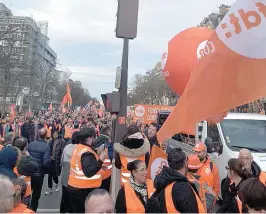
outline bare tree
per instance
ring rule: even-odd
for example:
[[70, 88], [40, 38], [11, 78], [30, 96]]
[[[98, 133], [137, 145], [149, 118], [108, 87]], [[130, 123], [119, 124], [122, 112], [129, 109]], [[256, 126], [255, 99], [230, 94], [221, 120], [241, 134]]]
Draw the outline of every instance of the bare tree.
[[161, 64], [157, 63], [153, 69], [149, 70], [144, 74], [136, 74], [132, 82], [132, 86], [129, 90], [128, 97], [128, 105], [141, 104], [167, 105], [175, 105], [177, 101], [178, 96], [173, 92], [171, 90], [167, 85], [161, 73]]

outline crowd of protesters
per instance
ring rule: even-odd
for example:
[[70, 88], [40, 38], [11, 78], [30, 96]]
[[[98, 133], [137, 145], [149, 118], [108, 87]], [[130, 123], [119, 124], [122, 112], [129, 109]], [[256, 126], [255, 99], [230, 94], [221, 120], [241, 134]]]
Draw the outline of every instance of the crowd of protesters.
[[[1, 119], [0, 124], [0, 213], [32, 213], [37, 212], [45, 175], [48, 175], [48, 188], [45, 193], [46, 197], [52, 194], [55, 183], [55, 191], [63, 190], [60, 205], [60, 213], [151, 213], [201, 213], [212, 212], [225, 213], [262, 212], [266, 210], [266, 175], [253, 160], [251, 152], [243, 148], [239, 153], [239, 158], [230, 159], [225, 167], [229, 175], [220, 183], [219, 171], [208, 154], [207, 142], [198, 142], [193, 149], [194, 154], [188, 156], [180, 149], [171, 149], [167, 151], [168, 165], [163, 167], [161, 172], [156, 176], [154, 181], [148, 179], [148, 168], [152, 146], [160, 146], [155, 136], [161, 127], [156, 122], [145, 126], [139, 121], [129, 121], [127, 133], [121, 142], [112, 143], [112, 122], [114, 117], [107, 113], [99, 115], [93, 108], [89, 112], [79, 111], [72, 111], [67, 113], [39, 111], [30, 115], [22, 114], [11, 121], [7, 118]], [[121, 187], [114, 205], [109, 193], [113, 166], [121, 170]], [[219, 201], [223, 201], [218, 210], [213, 208]]]

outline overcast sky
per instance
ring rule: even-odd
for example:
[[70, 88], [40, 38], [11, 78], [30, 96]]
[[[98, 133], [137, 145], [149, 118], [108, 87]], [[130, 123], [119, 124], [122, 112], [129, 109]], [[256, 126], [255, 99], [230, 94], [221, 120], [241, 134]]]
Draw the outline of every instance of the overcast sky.
[[[90, 91], [91, 95], [100, 98], [101, 93], [111, 92], [114, 88], [114, 84], [116, 67], [121, 64], [122, 48], [122, 40], [115, 37], [114, 31], [116, 23], [117, 0], [10, 0], [0, 0], [2, 2], [11, 9], [14, 15], [32, 16], [36, 21], [49, 21], [48, 35], [50, 38], [50, 46], [56, 51], [59, 60], [62, 65], [72, 71], [71, 79], [81, 80], [84, 86]], [[145, 73], [147, 69], [151, 69], [161, 58], [162, 53], [167, 50], [167, 43], [174, 35], [187, 28], [195, 26], [201, 22], [207, 15], [213, 12], [217, 12], [219, 4], [232, 4], [234, 0], [140, 0], [138, 38], [130, 42], [129, 69], [129, 83], [136, 73]]]

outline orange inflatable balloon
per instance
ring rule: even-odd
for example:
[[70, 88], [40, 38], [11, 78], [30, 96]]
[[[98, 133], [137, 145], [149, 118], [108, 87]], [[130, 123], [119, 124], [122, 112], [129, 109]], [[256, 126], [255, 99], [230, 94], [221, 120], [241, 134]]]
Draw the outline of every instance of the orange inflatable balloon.
[[169, 41], [168, 46], [168, 52], [163, 54], [162, 61], [162, 71], [166, 81], [169, 87], [176, 93], [181, 96], [188, 82], [192, 72], [194, 69], [199, 59], [210, 51], [214, 51], [212, 45], [207, 42], [213, 32], [211, 29], [203, 27], [194, 27], [185, 30], [181, 32]]

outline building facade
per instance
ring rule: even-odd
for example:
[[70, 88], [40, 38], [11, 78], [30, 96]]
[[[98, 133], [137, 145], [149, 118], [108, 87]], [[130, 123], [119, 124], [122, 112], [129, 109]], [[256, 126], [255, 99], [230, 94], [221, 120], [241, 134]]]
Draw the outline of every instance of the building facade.
[[3, 3], [0, 3], [0, 35], [6, 34], [8, 36], [12, 37], [17, 40], [16, 44], [16, 48], [23, 58], [23, 60], [30, 63], [34, 60], [40, 57], [47, 63], [53, 67], [57, 66], [56, 65], [57, 59], [57, 55], [53, 49], [49, 45], [49, 38], [47, 35], [48, 22], [38, 22], [34, 21], [31, 17], [15, 16], [12, 13]]

